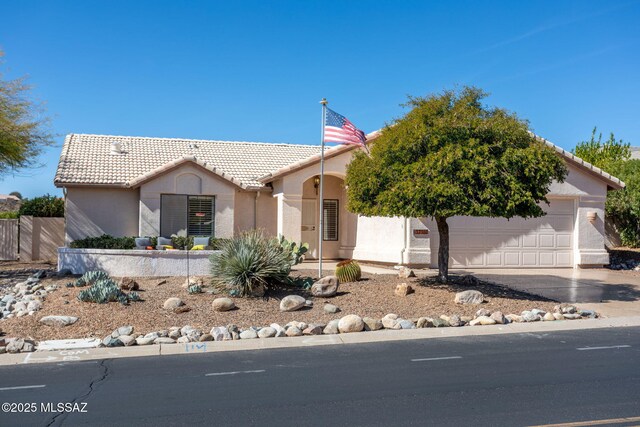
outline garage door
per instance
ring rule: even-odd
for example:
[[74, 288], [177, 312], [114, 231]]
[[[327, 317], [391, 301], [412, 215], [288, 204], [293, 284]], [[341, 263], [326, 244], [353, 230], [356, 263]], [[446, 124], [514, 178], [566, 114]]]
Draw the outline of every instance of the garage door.
[[514, 218], [510, 220], [493, 218], [454, 217], [449, 219], [450, 229], [450, 253], [452, 260], [450, 267], [499, 267], [518, 268], [541, 267], [573, 267], [573, 253], [572, 249], [574, 222], [574, 199], [550, 199], [550, 206], [544, 205], [543, 209], [548, 213], [545, 217], [528, 219]]

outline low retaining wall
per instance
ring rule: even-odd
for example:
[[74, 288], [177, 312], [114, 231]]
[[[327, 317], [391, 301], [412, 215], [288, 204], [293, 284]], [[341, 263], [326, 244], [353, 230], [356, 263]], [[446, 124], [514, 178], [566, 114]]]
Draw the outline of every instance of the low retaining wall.
[[[83, 274], [87, 271], [96, 270], [101, 270], [115, 277], [186, 276], [187, 272], [187, 252], [180, 250], [171, 251], [148, 250], [84, 249], [60, 247], [58, 251], [58, 270], [69, 269], [74, 274]], [[210, 275], [210, 267], [209, 256], [217, 251], [189, 251], [188, 258], [188, 267], [189, 275]]]

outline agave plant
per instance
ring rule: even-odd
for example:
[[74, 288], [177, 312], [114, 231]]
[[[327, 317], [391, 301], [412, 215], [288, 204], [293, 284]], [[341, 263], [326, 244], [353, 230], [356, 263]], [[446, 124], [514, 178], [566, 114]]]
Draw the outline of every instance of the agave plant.
[[338, 278], [340, 282], [353, 282], [357, 281], [361, 279], [361, 269], [357, 261], [353, 260], [345, 260], [338, 263], [336, 267], [335, 274]]
[[77, 298], [81, 301], [86, 302], [105, 303], [117, 301], [125, 305], [132, 301], [140, 301], [141, 299], [137, 292], [131, 292], [128, 294], [122, 291], [114, 281], [104, 271], [88, 271], [74, 283], [67, 284], [67, 287], [82, 287], [90, 285], [88, 288], [79, 292]]
[[264, 293], [265, 288], [274, 283], [285, 283], [291, 270], [291, 253], [283, 248], [278, 240], [266, 237], [262, 230], [250, 230], [222, 243], [219, 252], [211, 255], [210, 259], [214, 285], [217, 289], [241, 296], [259, 296]]

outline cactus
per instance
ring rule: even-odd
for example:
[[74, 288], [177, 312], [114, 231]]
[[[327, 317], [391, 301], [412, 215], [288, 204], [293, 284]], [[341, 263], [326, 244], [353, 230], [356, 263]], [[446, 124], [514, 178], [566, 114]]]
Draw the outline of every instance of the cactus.
[[202, 288], [201, 286], [197, 284], [193, 284], [188, 287], [188, 293], [191, 294], [197, 294], [202, 293]]
[[131, 292], [128, 294], [122, 291], [114, 281], [104, 271], [90, 271], [86, 273], [74, 283], [67, 284], [67, 287], [82, 287], [90, 284], [90, 287], [79, 292], [77, 298], [81, 301], [86, 302], [105, 303], [118, 301], [126, 306], [130, 301], [140, 301], [141, 299], [137, 292]]
[[340, 282], [353, 282], [357, 281], [361, 279], [361, 269], [357, 261], [353, 260], [345, 260], [338, 263], [336, 267], [335, 274], [338, 278]]
[[281, 235], [278, 240], [283, 250], [291, 254], [291, 266], [299, 264], [304, 260], [304, 254], [308, 251], [309, 247], [308, 243], [300, 243], [299, 245], [294, 242], [290, 242]]

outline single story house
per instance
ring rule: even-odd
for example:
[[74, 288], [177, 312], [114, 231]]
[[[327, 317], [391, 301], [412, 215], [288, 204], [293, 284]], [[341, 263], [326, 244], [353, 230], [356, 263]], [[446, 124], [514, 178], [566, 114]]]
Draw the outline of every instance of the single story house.
[[[272, 234], [310, 243], [310, 257], [317, 257], [319, 212], [319, 146], [247, 142], [69, 134], [64, 142], [54, 184], [64, 189], [66, 205], [66, 242], [98, 235], [129, 236], [210, 235], [222, 238], [230, 237], [243, 230], [261, 228]], [[607, 191], [624, 188], [623, 182], [547, 141], [542, 140], [566, 160], [569, 172], [566, 182], [551, 184], [546, 216], [533, 219], [510, 219], [457, 217], [449, 219], [451, 267], [510, 268], [600, 266], [610, 261], [604, 243], [604, 207]], [[357, 146], [342, 145], [325, 149], [325, 163], [323, 256], [329, 259], [348, 258], [386, 263], [437, 267], [438, 228], [430, 218], [387, 218], [359, 216], [346, 211], [345, 170]], [[374, 132], [367, 137], [373, 141], [379, 133]]]

